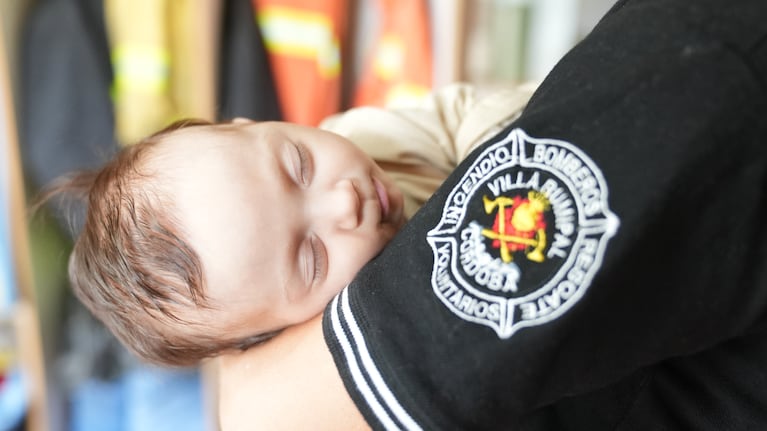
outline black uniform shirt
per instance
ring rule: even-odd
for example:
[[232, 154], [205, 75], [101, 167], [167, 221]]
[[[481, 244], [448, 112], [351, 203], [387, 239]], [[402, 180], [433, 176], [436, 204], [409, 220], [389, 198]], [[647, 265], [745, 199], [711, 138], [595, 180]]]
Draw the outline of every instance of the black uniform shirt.
[[325, 337], [351, 396], [374, 429], [485, 430], [767, 429], [767, 417], [767, 53], [767, 2], [756, 1], [619, 1], [586, 39], [561, 60], [536, 92], [522, 116], [504, 132], [474, 151], [375, 261], [371, 261], [328, 307], [324, 320]]

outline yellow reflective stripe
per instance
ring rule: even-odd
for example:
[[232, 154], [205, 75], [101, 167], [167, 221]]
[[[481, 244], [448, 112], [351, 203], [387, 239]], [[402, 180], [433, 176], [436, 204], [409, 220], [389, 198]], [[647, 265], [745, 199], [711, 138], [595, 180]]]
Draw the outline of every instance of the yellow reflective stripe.
[[257, 20], [263, 35], [266, 47], [272, 52], [316, 61], [320, 74], [326, 77], [336, 77], [340, 71], [340, 43], [333, 31], [333, 24], [328, 17], [320, 13], [305, 11], [287, 7], [272, 6], [262, 8], [257, 13]]
[[170, 56], [167, 50], [153, 46], [131, 45], [125, 44], [114, 47], [111, 54], [114, 76], [113, 86], [121, 91], [127, 89], [137, 89], [153, 91], [164, 91], [169, 87], [170, 71]]
[[391, 80], [402, 73], [404, 66], [405, 48], [403, 42], [399, 36], [392, 34], [386, 34], [381, 37], [375, 56], [373, 65], [374, 73], [381, 78], [385, 80]]

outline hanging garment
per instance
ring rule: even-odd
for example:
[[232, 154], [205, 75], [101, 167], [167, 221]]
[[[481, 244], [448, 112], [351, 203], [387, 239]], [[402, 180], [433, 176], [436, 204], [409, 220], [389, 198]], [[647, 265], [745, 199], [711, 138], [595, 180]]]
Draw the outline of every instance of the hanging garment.
[[171, 0], [167, 11], [171, 59], [170, 78], [170, 94], [177, 118], [199, 118], [214, 121], [216, 85], [216, 61], [221, 21], [220, 16], [222, 0]]
[[172, 121], [183, 118], [200, 118], [212, 120], [214, 102], [213, 51], [214, 35], [217, 31], [215, 1], [169, 0], [105, 0], [104, 4], [110, 43], [110, 50], [114, 73], [112, 93], [114, 106], [117, 136], [122, 144], [133, 143], [165, 126]]
[[282, 117], [267, 55], [261, 33], [254, 18], [254, 11], [250, 0], [224, 0], [218, 81], [218, 107], [217, 118], [221, 120], [243, 117], [255, 120], [280, 120]]
[[109, 90], [112, 75], [104, 26], [101, 0], [40, 0], [30, 10], [25, 22], [21, 39], [20, 98], [19, 133], [25, 174], [33, 189], [45, 185], [55, 178], [72, 170], [96, 167], [112, 155], [115, 149], [113, 118]]
[[338, 112], [341, 108], [341, 42], [345, 38], [348, 0], [328, 0], [320, 2], [312, 0], [252, 0], [255, 8], [258, 24], [263, 34], [284, 119], [296, 123], [315, 126], [326, 116]]
[[356, 106], [370, 105], [379, 106], [397, 104], [402, 105], [427, 96], [432, 86], [432, 57], [427, 0], [376, 0], [382, 21], [380, 31], [357, 87], [353, 103]]
[[173, 104], [170, 98], [170, 45], [166, 23], [166, 12], [168, 8], [168, 0], [105, 0], [104, 4], [114, 75], [112, 93], [115, 115], [116, 133], [122, 145], [136, 142], [173, 119]]

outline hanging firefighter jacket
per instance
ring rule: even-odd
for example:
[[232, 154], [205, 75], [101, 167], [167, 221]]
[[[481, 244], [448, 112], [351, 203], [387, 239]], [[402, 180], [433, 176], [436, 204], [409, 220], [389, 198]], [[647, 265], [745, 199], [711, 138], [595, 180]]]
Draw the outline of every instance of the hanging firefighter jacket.
[[33, 189], [44, 186], [57, 177], [74, 170], [96, 168], [116, 151], [111, 102], [109, 98], [109, 87], [112, 77], [104, 26], [101, 0], [43, 0], [37, 2], [26, 17], [21, 40], [20, 99], [19, 131], [24, 172]]
[[112, 91], [117, 136], [122, 144], [130, 144], [160, 129], [172, 121], [183, 118], [200, 118], [213, 120], [214, 95], [213, 72], [215, 67], [212, 54], [215, 48], [213, 44], [218, 26], [213, 24], [215, 18], [214, 3], [164, 0], [105, 0], [104, 4], [114, 76]]
[[259, 121], [280, 120], [282, 116], [262, 36], [256, 22], [253, 7], [250, 0], [224, 0], [223, 9], [223, 21], [219, 54], [217, 118], [221, 120], [228, 120], [237, 117], [244, 117]]
[[432, 57], [427, 0], [376, 0], [382, 22], [377, 39], [359, 82], [353, 102], [354, 106], [372, 105], [379, 106], [407, 103], [412, 100], [417, 100], [423, 97], [432, 89]]
[[313, 126], [329, 115], [341, 110], [341, 43], [346, 34], [348, 0], [331, 0], [320, 2], [312, 0], [252, 0], [256, 11], [258, 24], [263, 34], [284, 119], [291, 122]]

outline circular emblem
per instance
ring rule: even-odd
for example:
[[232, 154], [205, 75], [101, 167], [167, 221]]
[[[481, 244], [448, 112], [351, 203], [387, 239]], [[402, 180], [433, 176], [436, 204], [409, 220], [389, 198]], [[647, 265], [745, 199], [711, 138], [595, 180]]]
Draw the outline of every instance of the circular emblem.
[[468, 169], [447, 198], [439, 223], [428, 234], [428, 241], [434, 253], [434, 262], [431, 280], [434, 292], [447, 308], [462, 319], [489, 326], [502, 338], [508, 338], [521, 328], [545, 323], [561, 315], [582, 297], [600, 266], [608, 239], [617, 231], [619, 220], [607, 207], [608, 190], [601, 171], [585, 153], [571, 144], [560, 140], [531, 138], [522, 129], [514, 129], [503, 139], [485, 149]]

